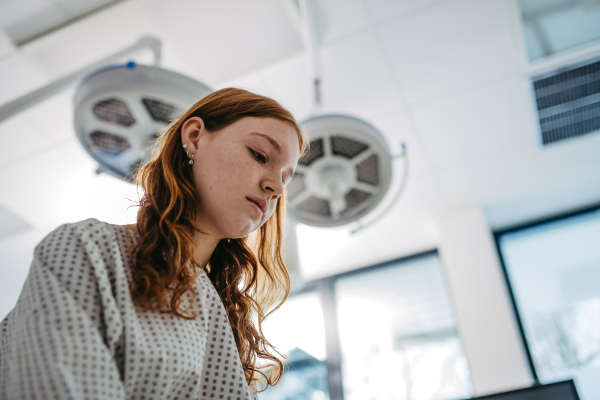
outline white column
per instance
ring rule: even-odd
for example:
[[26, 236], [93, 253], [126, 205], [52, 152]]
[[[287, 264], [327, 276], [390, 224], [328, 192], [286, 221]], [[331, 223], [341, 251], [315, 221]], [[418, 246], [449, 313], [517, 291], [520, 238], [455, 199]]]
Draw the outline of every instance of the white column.
[[458, 328], [469, 364], [475, 396], [505, 391], [531, 385], [533, 381], [520, 335], [499, 258], [492, 235], [479, 205], [475, 205], [447, 211], [437, 217], [440, 236], [440, 255], [445, 268], [456, 311]]

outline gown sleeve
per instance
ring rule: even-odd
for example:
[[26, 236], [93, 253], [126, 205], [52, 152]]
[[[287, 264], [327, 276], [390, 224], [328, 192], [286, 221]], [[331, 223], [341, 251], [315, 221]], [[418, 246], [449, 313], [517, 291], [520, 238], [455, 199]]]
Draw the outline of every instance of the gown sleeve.
[[36, 246], [30, 270], [20, 296], [15, 307], [0, 325], [0, 399], [125, 399], [125, 390], [120, 373], [122, 369], [115, 360], [118, 331], [123, 329], [110, 286], [109, 277], [102, 265], [101, 249], [98, 243], [89, 243], [75, 224], [65, 224], [53, 231]]

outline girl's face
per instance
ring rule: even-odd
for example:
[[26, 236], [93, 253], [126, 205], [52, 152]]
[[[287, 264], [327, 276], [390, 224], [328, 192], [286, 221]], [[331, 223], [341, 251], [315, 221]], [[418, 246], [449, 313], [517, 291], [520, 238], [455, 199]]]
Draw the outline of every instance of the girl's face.
[[182, 125], [182, 142], [187, 145], [190, 158], [194, 160], [194, 164], [189, 166], [193, 171], [194, 182], [196, 190], [197, 212], [198, 221], [204, 232], [213, 235], [218, 239], [229, 238], [234, 239], [244, 237], [264, 224], [274, 212], [279, 198], [284, 190], [284, 186], [291, 181], [299, 158], [299, 140], [293, 124], [276, 119], [248, 117], [243, 118], [221, 130], [213, 132], [207, 131], [201, 118], [193, 116]]

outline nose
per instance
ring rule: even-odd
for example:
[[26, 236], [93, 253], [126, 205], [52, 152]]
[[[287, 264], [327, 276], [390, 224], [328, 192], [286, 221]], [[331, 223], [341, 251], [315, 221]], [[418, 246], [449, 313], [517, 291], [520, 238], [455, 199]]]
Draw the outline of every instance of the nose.
[[284, 191], [284, 186], [282, 181], [282, 177], [281, 173], [273, 173], [264, 179], [261, 186], [263, 190], [267, 195], [269, 199], [276, 199], [282, 195]]

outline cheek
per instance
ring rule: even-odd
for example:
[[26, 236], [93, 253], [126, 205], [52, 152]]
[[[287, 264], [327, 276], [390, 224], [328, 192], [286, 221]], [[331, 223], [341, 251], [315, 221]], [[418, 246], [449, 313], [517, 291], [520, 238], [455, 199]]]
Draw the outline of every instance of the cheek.
[[226, 192], [235, 187], [235, 181], [239, 180], [241, 175], [247, 174], [238, 157], [234, 157], [229, 153], [218, 150], [222, 149], [217, 149], [204, 157], [199, 166], [200, 173], [198, 179], [199, 183], [206, 189], [219, 192]]
[[275, 203], [272, 210], [270, 210], [263, 216], [263, 220], [261, 225], [265, 223], [275, 214], [277, 205], [279, 203]]
[[196, 186], [201, 194], [200, 203], [208, 207], [207, 212], [217, 212], [227, 219], [238, 213], [243, 212], [246, 205], [244, 201], [246, 196], [256, 196], [260, 195], [258, 168], [245, 158], [243, 151], [226, 151], [222, 148], [212, 148], [198, 164], [198, 174], [196, 180]]

